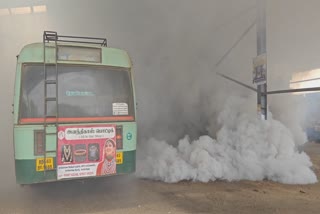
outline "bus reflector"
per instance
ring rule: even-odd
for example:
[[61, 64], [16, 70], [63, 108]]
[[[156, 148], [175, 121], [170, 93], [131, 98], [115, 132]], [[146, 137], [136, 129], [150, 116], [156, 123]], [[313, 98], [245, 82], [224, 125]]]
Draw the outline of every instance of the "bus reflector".
[[122, 138], [123, 132], [123, 127], [122, 125], [118, 125], [117, 127], [116, 125], [116, 143], [117, 149], [123, 149], [123, 142]]
[[44, 153], [44, 134], [43, 130], [35, 130], [34, 133], [34, 151], [35, 155], [43, 155]]

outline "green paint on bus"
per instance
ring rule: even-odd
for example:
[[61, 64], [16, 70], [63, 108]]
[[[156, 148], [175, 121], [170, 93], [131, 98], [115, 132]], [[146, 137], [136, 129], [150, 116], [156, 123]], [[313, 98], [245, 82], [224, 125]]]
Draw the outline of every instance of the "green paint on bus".
[[[137, 135], [136, 112], [136, 102], [131, 59], [126, 51], [94, 44], [74, 42], [70, 43], [56, 42], [47, 42], [28, 44], [22, 48], [17, 58], [14, 99], [14, 147], [16, 179], [18, 184], [29, 184], [54, 181], [97, 177], [98, 175], [74, 177], [66, 177], [71, 173], [65, 173], [70, 166], [70, 171], [81, 170], [93, 173], [99, 163], [105, 162], [111, 155], [107, 156], [101, 140], [106, 140], [110, 139], [115, 142], [117, 147], [113, 154], [116, 161], [116, 173], [107, 174], [112, 175], [131, 173], [135, 172]], [[98, 133], [90, 135], [85, 135], [75, 140], [73, 135], [67, 136], [60, 130], [72, 129], [77, 127], [92, 128], [99, 127], [109, 129], [110, 133]], [[58, 109], [47, 101], [46, 97], [53, 96], [57, 96], [56, 105]], [[48, 163], [47, 170], [43, 170], [44, 157]], [[57, 112], [58, 117], [52, 117], [48, 112]], [[55, 76], [51, 73], [57, 70], [57, 80], [51, 80]], [[50, 88], [50, 84], [56, 87]], [[48, 118], [44, 116], [46, 111]], [[46, 76], [48, 81], [43, 80]], [[59, 172], [62, 177], [58, 178]]]

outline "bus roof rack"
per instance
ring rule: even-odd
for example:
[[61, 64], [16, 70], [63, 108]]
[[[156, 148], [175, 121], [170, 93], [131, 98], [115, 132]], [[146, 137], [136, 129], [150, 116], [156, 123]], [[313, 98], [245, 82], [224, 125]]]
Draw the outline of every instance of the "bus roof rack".
[[54, 41], [55, 42], [67, 42], [76, 43], [95, 44], [100, 45], [104, 47], [107, 47], [107, 39], [105, 38], [87, 37], [74, 36], [70, 36], [58, 35], [57, 32], [53, 31], [44, 31], [43, 36], [43, 41], [46, 42]]

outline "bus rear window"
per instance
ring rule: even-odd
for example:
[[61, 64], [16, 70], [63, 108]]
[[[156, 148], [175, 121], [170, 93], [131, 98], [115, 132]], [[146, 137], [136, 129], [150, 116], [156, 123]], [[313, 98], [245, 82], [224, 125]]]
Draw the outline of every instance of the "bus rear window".
[[[64, 65], [58, 64], [58, 104], [59, 118], [93, 118], [110, 117], [114, 118], [122, 116], [133, 116], [134, 112], [133, 97], [131, 79], [129, 71], [117, 68], [86, 66]], [[22, 71], [21, 97], [20, 104], [20, 119], [35, 118], [44, 118], [44, 65], [24, 65]], [[52, 116], [56, 114], [56, 103], [52, 101], [47, 103], [47, 115]], [[56, 85], [50, 83], [47, 87], [47, 97], [56, 97]], [[51, 80], [55, 79], [55, 66], [47, 66], [47, 79]]]

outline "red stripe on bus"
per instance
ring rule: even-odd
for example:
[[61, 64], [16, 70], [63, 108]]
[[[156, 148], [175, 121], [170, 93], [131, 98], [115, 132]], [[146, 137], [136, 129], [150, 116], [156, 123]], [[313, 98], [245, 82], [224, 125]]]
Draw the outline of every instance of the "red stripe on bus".
[[[131, 116], [117, 116], [115, 117], [94, 117], [76, 118], [58, 118], [57, 121], [60, 122], [78, 122], [105, 121], [133, 121], [135, 117]], [[21, 120], [20, 118], [20, 123], [24, 124], [29, 123], [44, 123], [44, 118], [22, 118]], [[45, 123], [56, 122], [56, 118], [47, 118]]]

